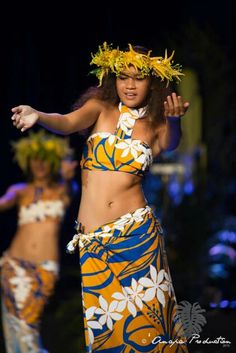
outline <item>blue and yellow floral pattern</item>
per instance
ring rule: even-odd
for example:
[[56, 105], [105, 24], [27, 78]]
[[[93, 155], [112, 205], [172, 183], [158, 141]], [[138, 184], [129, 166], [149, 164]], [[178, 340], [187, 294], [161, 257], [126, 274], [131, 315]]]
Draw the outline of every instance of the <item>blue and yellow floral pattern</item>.
[[114, 353], [137, 353], [141, 352], [156, 353], [187, 353], [186, 341], [182, 334], [181, 325], [176, 314], [176, 301], [166, 256], [162, 229], [159, 222], [154, 215], [150, 207], [146, 206], [135, 211], [124, 215], [113, 222], [105, 224], [92, 232], [83, 234], [81, 224], [76, 224], [77, 232], [68, 245], [68, 251], [73, 253], [78, 245], [80, 251], [80, 255], [83, 295], [84, 322], [87, 352]]
[[1, 279], [2, 307], [3, 325], [6, 348], [8, 353], [30, 353], [43, 352], [42, 344], [40, 339], [39, 326], [42, 312], [49, 297], [52, 295], [58, 275], [58, 263], [54, 261], [45, 261], [39, 264], [35, 264], [29, 261], [13, 257], [5, 253], [1, 260]]
[[136, 139], [131, 138], [136, 119], [142, 118], [145, 114], [146, 110], [145, 108], [135, 109], [130, 109], [120, 102], [119, 106], [120, 114], [116, 130], [114, 134], [107, 132], [97, 132], [91, 135], [87, 140], [83, 153], [80, 166], [81, 165], [81, 169], [109, 171], [120, 171], [142, 176], [148, 169], [152, 162], [152, 154], [151, 149], [146, 142]]

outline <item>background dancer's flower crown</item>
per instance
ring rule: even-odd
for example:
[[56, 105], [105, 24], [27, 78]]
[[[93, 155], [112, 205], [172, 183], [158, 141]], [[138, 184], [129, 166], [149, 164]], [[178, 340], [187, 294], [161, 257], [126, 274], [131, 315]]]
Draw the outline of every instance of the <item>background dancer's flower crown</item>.
[[52, 134], [47, 134], [44, 130], [40, 130], [37, 132], [30, 132], [28, 137], [21, 138], [19, 141], [12, 141], [11, 143], [14, 153], [14, 158], [18, 164], [21, 169], [26, 173], [28, 169], [28, 164], [30, 159], [37, 158], [48, 161], [51, 166], [53, 175], [59, 172], [61, 161], [62, 159], [72, 155], [73, 149], [70, 148], [68, 139], [58, 137]]
[[135, 69], [140, 71], [141, 75], [144, 77], [149, 75], [153, 75], [158, 77], [162, 80], [166, 79], [168, 83], [174, 79], [180, 82], [180, 76], [183, 75], [181, 66], [178, 64], [173, 65], [172, 59], [174, 55], [174, 50], [168, 58], [166, 49], [164, 57], [151, 57], [151, 50], [146, 54], [139, 53], [134, 50], [131, 44], [128, 43], [129, 51], [122, 51], [118, 49], [112, 49], [112, 46], [104, 42], [102, 46], [99, 46], [99, 50], [96, 54], [92, 54], [92, 60], [89, 65], [96, 65], [99, 67], [91, 71], [90, 73], [95, 74], [99, 80], [99, 86], [101, 86], [104, 76], [110, 72], [116, 74], [117, 77], [123, 70], [127, 68], [131, 65], [135, 67]]

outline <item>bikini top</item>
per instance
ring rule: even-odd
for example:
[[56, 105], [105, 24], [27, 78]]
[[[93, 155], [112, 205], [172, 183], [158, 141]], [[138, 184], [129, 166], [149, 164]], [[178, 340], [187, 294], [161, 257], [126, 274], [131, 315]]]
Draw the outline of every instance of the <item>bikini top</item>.
[[58, 199], [54, 200], [38, 200], [29, 204], [26, 206], [20, 206], [19, 210], [18, 219], [18, 224], [21, 225], [28, 223], [40, 222], [44, 221], [48, 218], [62, 218], [64, 215], [65, 211], [64, 204], [61, 200]]
[[152, 163], [152, 151], [148, 144], [138, 139], [132, 139], [131, 137], [136, 120], [143, 117], [146, 112], [146, 108], [134, 109], [127, 108], [123, 103], [119, 103], [119, 108], [120, 114], [117, 126], [114, 134], [107, 132], [97, 132], [89, 136], [87, 140], [83, 151], [82, 158], [80, 163], [81, 169], [104, 171], [119, 171], [141, 176], [147, 171]]

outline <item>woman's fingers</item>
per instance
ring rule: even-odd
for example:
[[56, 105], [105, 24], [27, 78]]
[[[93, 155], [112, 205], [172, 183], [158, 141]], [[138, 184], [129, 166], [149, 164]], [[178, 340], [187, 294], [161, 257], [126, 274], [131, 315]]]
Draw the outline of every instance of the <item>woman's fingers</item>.
[[167, 96], [167, 99], [168, 111], [171, 116], [175, 115], [174, 114], [174, 106], [172, 98], [172, 96]]
[[183, 103], [183, 100], [181, 96], [177, 96], [175, 92], [174, 92], [170, 95], [169, 95], [164, 103], [164, 112], [165, 116], [177, 117], [183, 116], [187, 110], [189, 106], [189, 103], [187, 102]]
[[176, 93], [172, 93], [172, 97], [174, 109], [174, 115], [175, 115], [179, 116], [181, 113], [181, 99], [180, 101], [179, 96], [177, 97]]
[[35, 124], [38, 118], [37, 111], [32, 108], [31, 106], [25, 105], [20, 105], [16, 107], [14, 107], [10, 110], [14, 113], [11, 118], [13, 121], [13, 125], [17, 127], [16, 128], [21, 130], [21, 132], [23, 132], [28, 129]]
[[16, 125], [17, 129], [22, 129], [24, 126], [24, 122], [23, 122], [20, 120]]
[[14, 114], [12, 118], [13, 122], [13, 125], [16, 126], [18, 125], [21, 119], [21, 116], [18, 114]]
[[184, 105], [184, 111], [185, 113], [188, 109], [190, 104], [188, 103], [190, 102], [185, 102]]
[[18, 107], [14, 107], [10, 110], [14, 113], [20, 112], [21, 109], [20, 106], [16, 106]]
[[26, 129], [25, 124], [25, 123], [22, 118], [20, 114], [16, 113], [12, 116], [11, 120], [12, 119], [13, 120], [13, 124], [17, 129], [21, 129], [21, 131], [23, 131], [22, 129], [26, 130], [24, 129]]

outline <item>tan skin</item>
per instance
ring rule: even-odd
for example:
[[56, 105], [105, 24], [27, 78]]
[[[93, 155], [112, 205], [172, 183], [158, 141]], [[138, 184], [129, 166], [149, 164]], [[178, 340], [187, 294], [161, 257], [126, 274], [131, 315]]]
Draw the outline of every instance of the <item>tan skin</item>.
[[[7, 251], [9, 255], [34, 262], [35, 263], [39, 263], [45, 260], [52, 260], [59, 261], [58, 237], [60, 222], [60, 218], [49, 218], [44, 221], [24, 224], [18, 226], [12, 241]], [[0, 211], [4, 211], [16, 206], [25, 206], [33, 202], [35, 194], [35, 187], [43, 187], [43, 192], [40, 199], [45, 200], [62, 200], [66, 208], [70, 201], [65, 184], [52, 182], [50, 176], [51, 170], [48, 162], [37, 159], [32, 159], [30, 162], [30, 167], [33, 178], [32, 182], [25, 184], [16, 184], [9, 187], [6, 193], [0, 199]], [[62, 167], [62, 175], [66, 178], [70, 179], [73, 175], [74, 168], [76, 167], [76, 164], [64, 164]]]
[[[82, 195], [79, 209], [78, 220], [85, 226], [85, 232], [89, 232], [94, 230], [99, 226], [103, 224], [114, 220], [127, 212], [131, 212], [138, 208], [143, 207], [146, 203], [145, 197], [142, 190], [141, 177], [122, 172], [106, 171], [107, 172], [82, 170]], [[63, 115], [55, 113], [51, 114], [40, 112], [28, 106], [21, 105], [12, 109], [14, 115], [12, 116], [13, 124], [23, 132], [35, 124], [36, 122], [50, 130], [63, 134], [69, 134], [93, 126], [91, 134], [99, 131], [114, 133], [119, 117], [120, 113], [117, 106], [113, 106], [97, 99], [90, 99], [80, 108], [68, 114]], [[154, 128], [149, 116], [144, 118], [137, 120], [134, 127], [132, 138], [144, 141], [150, 146], [154, 157], [158, 156], [160, 152], [172, 146], [173, 132], [180, 123], [178, 117], [184, 115], [188, 108], [189, 102], [183, 102], [182, 97], [176, 95], [176, 93], [172, 93], [172, 95], [168, 96], [164, 104], [166, 123], [160, 126]], [[138, 108], [144, 106], [149, 89], [151, 89], [149, 77], [142, 78], [139, 73], [134, 67], [130, 67], [116, 79], [116, 87], [118, 95], [125, 105], [130, 108]], [[173, 126], [173, 121], [169, 121], [167, 117], [177, 117], [176, 121]]]

